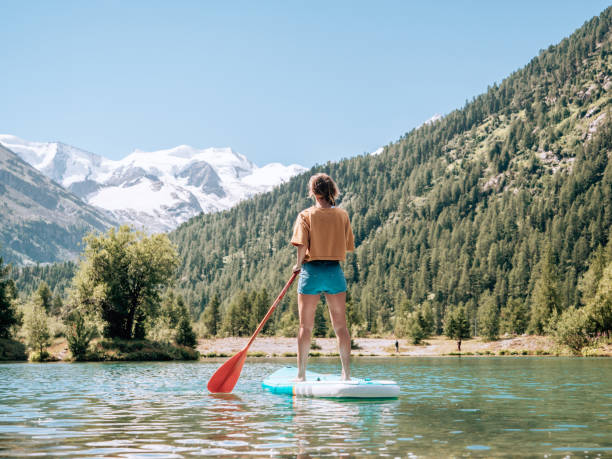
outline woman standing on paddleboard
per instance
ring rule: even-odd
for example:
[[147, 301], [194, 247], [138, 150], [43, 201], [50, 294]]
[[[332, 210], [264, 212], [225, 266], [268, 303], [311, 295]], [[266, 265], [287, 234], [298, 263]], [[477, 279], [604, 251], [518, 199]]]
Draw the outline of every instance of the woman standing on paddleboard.
[[337, 185], [327, 174], [319, 173], [309, 179], [309, 195], [315, 199], [315, 205], [303, 211], [298, 215], [294, 228], [291, 243], [297, 247], [297, 262], [293, 269], [294, 272], [300, 271], [298, 286], [298, 305], [300, 326], [298, 337], [298, 381], [305, 380], [306, 369], [316, 308], [321, 293], [325, 294], [333, 327], [337, 338], [342, 367], [342, 379], [346, 380], [350, 379], [350, 344], [351, 340], [346, 323], [346, 281], [339, 262], [345, 260], [346, 251], [354, 251], [354, 238], [347, 212], [334, 206], [339, 192]]

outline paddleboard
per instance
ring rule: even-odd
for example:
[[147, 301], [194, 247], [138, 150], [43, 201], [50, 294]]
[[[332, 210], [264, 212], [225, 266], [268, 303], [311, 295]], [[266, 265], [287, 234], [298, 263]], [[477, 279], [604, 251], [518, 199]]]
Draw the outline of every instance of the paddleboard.
[[386, 380], [372, 380], [368, 378], [353, 378], [349, 381], [342, 381], [339, 375], [320, 374], [307, 371], [306, 376], [306, 381], [300, 382], [294, 382], [297, 375], [297, 367], [284, 367], [269, 375], [262, 383], [263, 388], [273, 393], [310, 397], [333, 398], [397, 398], [400, 391], [399, 386], [394, 381]]

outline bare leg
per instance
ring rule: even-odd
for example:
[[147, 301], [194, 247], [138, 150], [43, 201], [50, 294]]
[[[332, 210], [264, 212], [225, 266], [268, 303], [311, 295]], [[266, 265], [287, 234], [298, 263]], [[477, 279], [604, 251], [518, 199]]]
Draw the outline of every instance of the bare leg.
[[298, 294], [298, 307], [300, 326], [298, 336], [298, 348], [297, 352], [298, 370], [298, 374], [296, 380], [301, 381], [305, 381], [306, 377], [305, 373], [307, 361], [309, 355], [311, 340], [311, 336], [314, 323], [314, 319], [316, 308], [320, 295]]
[[338, 345], [342, 366], [342, 380], [350, 380], [350, 363], [351, 341], [350, 335], [348, 331], [346, 320], [346, 291], [335, 295], [325, 294], [328, 305], [331, 319], [334, 330], [337, 337]]

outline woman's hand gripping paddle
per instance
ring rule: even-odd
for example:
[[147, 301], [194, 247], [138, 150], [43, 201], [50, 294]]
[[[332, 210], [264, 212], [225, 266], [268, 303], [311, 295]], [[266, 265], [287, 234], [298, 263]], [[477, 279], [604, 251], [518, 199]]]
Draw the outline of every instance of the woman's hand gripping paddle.
[[248, 349], [275, 309], [300, 271], [295, 271], [264, 317], [245, 347], [227, 361], [216, 371], [208, 382], [207, 389], [212, 393], [230, 393], [235, 386], [239, 377], [246, 358]]

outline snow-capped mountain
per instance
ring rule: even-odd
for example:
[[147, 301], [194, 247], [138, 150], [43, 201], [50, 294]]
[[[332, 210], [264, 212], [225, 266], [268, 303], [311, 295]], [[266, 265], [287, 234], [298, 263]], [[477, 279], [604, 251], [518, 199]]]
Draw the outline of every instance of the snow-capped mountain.
[[0, 253], [4, 260], [19, 265], [54, 262], [77, 258], [83, 247], [81, 243], [83, 237], [91, 231], [104, 231], [118, 223], [99, 208], [89, 205], [37, 170], [13, 152], [0, 144]]
[[17, 154], [28, 163], [90, 204], [109, 211], [118, 220], [149, 232], [159, 232], [171, 230], [198, 213], [224, 210], [257, 193], [264, 192], [307, 169], [299, 165], [285, 166], [276, 162], [259, 168], [245, 157], [229, 148], [215, 148], [199, 149], [184, 145], [164, 150], [146, 152], [137, 150], [120, 160], [115, 161], [60, 142], [30, 142], [11, 135], [0, 135], [0, 143]]

